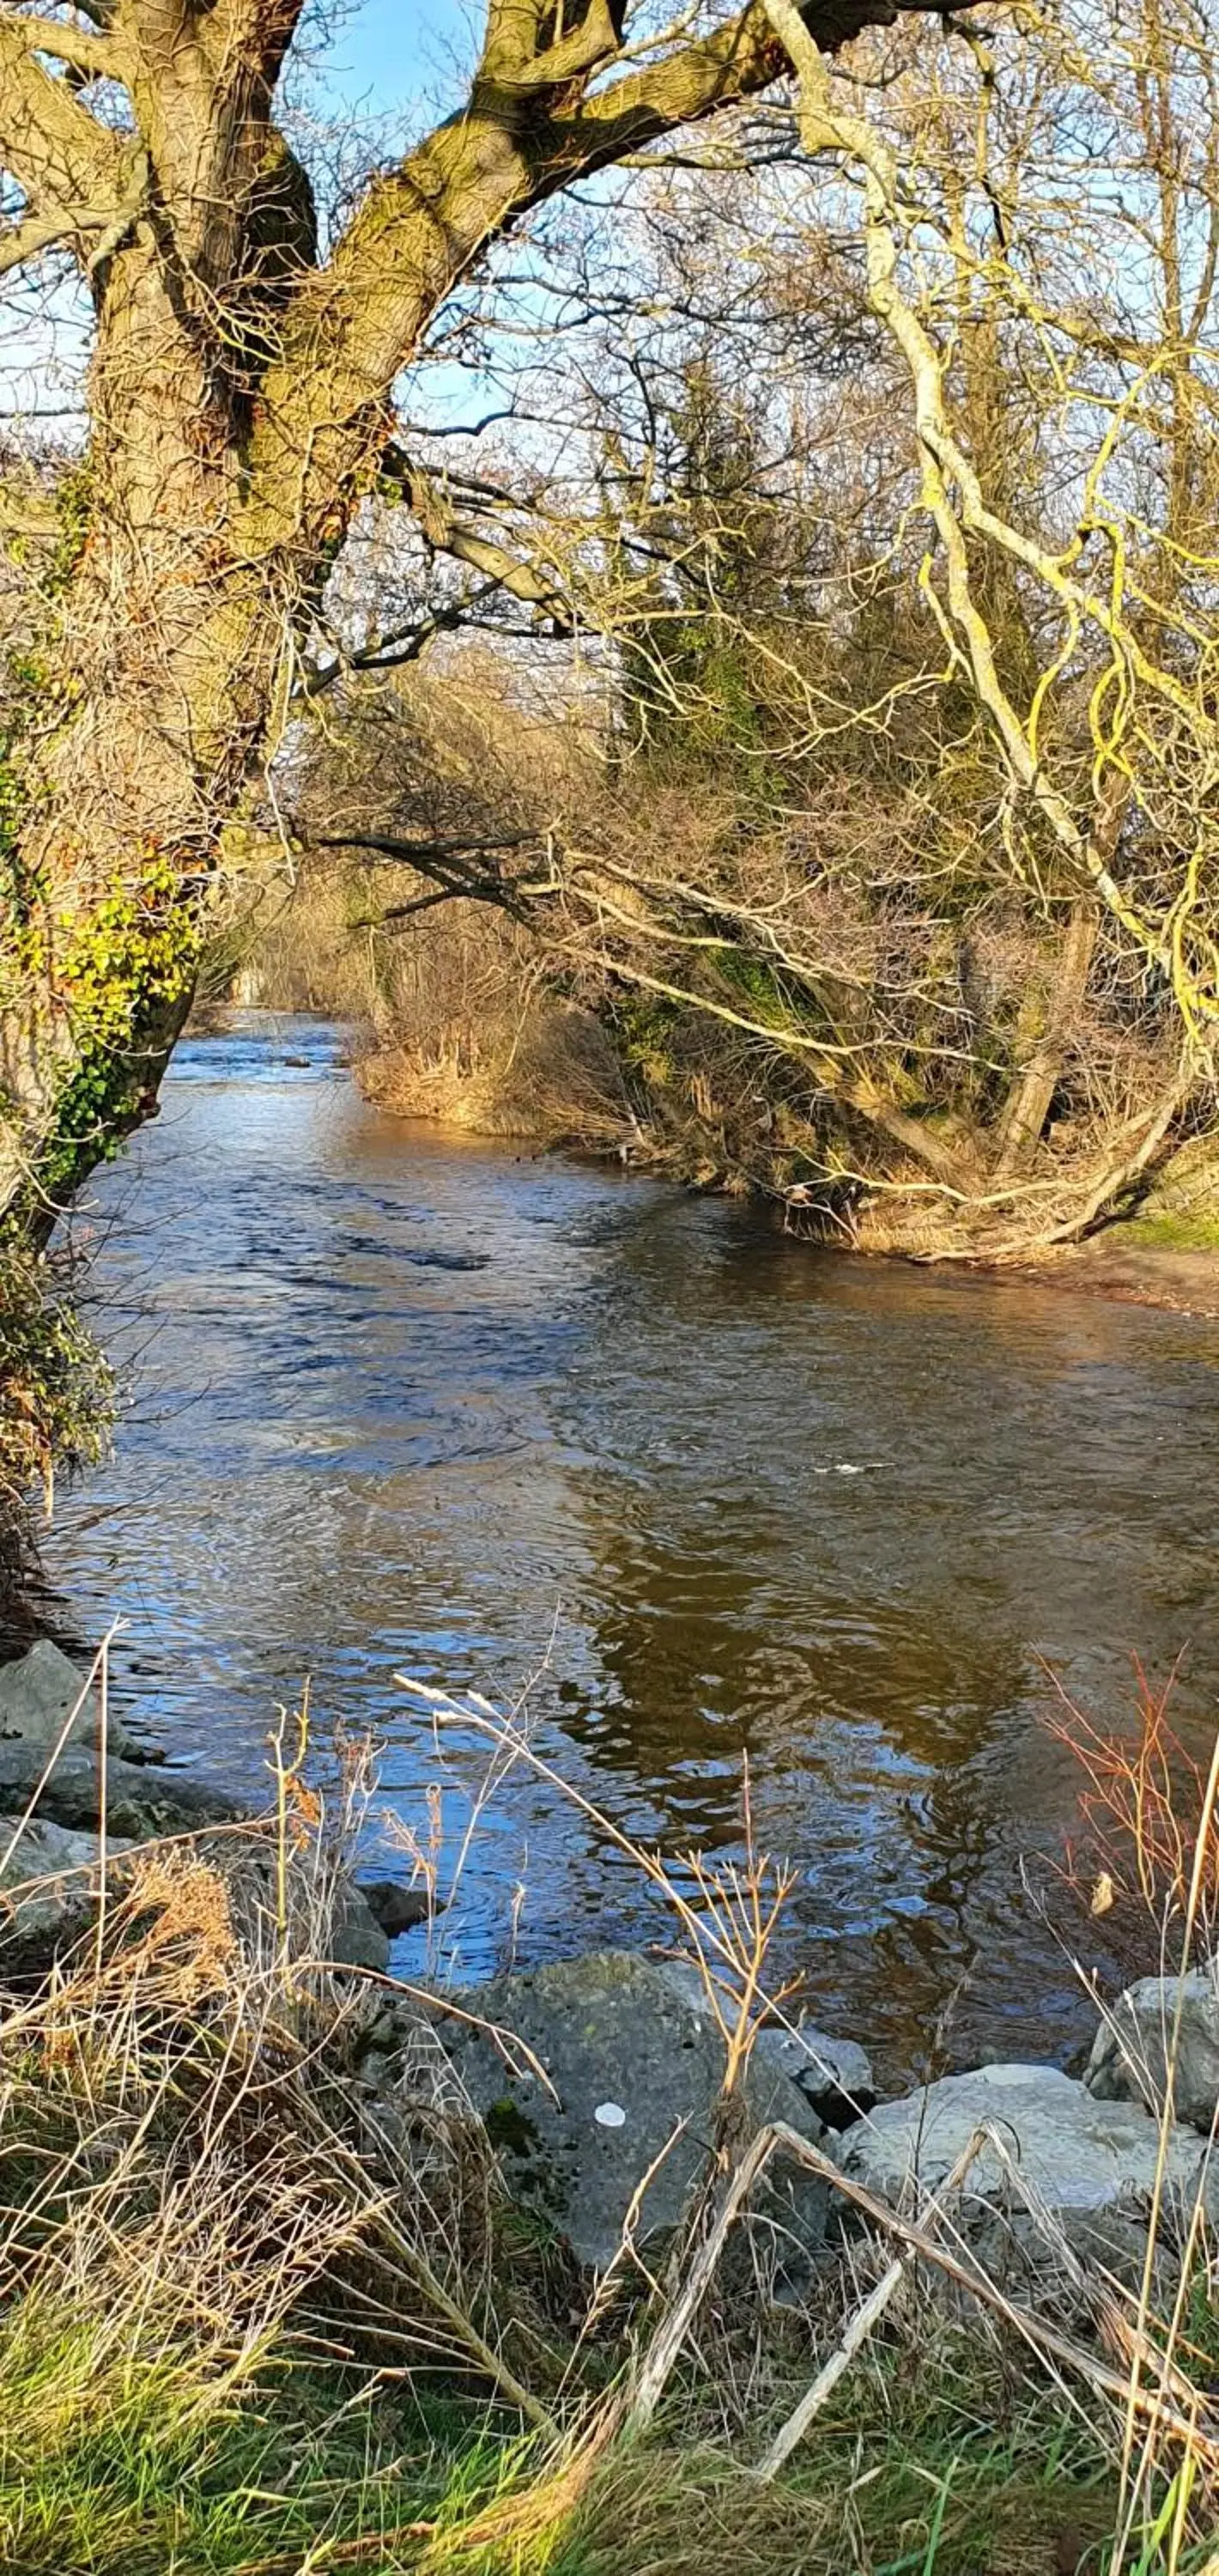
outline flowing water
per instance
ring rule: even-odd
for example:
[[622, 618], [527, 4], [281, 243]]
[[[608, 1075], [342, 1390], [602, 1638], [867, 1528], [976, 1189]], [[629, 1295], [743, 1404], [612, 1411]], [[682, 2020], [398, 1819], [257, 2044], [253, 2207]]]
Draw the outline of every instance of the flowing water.
[[[91, 1640], [121, 1611], [120, 1672], [140, 1729], [240, 1790], [264, 1790], [267, 1726], [309, 1677], [319, 1761], [343, 1725], [384, 1736], [382, 1799], [426, 1834], [428, 1784], [439, 1784], [444, 1871], [452, 1869], [486, 1759], [474, 1732], [434, 1733], [394, 1673], [514, 1702], [528, 1678], [536, 1749], [619, 1825], [673, 1853], [739, 1849], [747, 1771], [756, 1841], [797, 1870], [786, 1951], [811, 1974], [818, 2009], [908, 2065], [945, 2029], [945, 2056], [1065, 2054], [1089, 2020], [1052, 1933], [1021, 1889], [1021, 1854], [1052, 1849], [1073, 1809], [1070, 1766], [1039, 1725], [1059, 1678], [1106, 1723], [1131, 1708], [1131, 1650], [1159, 1674], [1183, 1648], [1180, 1717], [1203, 1735], [1219, 1701], [1219, 1325], [1028, 1286], [858, 1261], [792, 1244], [753, 1211], [618, 1173], [390, 1120], [360, 1102], [328, 1025], [248, 1015], [179, 1049], [155, 1124], [93, 1190], [101, 1327], [129, 1389], [115, 1460], [69, 1498], [48, 1554], [64, 1622]], [[664, 1931], [637, 1873], [552, 1785], [518, 1767], [480, 1818], [445, 1931], [465, 1970]]]

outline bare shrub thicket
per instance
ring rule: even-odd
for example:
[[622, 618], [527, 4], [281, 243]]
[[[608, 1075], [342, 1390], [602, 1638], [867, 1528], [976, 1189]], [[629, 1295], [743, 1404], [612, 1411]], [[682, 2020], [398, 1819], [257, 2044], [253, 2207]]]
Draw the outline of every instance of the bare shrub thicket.
[[[628, 1130], [630, 1113], [622, 1076], [594, 1012], [604, 981], [561, 969], [536, 941], [530, 916], [533, 886], [546, 880], [550, 818], [575, 811], [600, 769], [590, 709], [554, 709], [543, 689], [521, 684], [505, 659], [490, 648], [470, 646], [445, 663], [343, 687], [325, 695], [299, 755], [292, 814], [305, 843], [297, 887], [279, 893], [271, 926], [256, 914], [249, 939], [260, 999], [281, 1005], [322, 1000], [365, 1024], [361, 1078], [370, 1096], [401, 1112], [444, 1117], [495, 1132], [615, 1142]], [[218, 943], [222, 963], [231, 930]]]

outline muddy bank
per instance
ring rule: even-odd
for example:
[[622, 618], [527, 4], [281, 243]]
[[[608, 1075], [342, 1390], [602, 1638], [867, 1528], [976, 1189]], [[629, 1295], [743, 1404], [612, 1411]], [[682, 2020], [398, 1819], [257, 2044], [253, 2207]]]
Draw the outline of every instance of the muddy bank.
[[1117, 1225], [1077, 1246], [1065, 1247], [1023, 1267], [1023, 1274], [1042, 1284], [1205, 1319], [1219, 1318], [1219, 1249], [1177, 1248], [1141, 1240], [1137, 1223], [1128, 1228]]

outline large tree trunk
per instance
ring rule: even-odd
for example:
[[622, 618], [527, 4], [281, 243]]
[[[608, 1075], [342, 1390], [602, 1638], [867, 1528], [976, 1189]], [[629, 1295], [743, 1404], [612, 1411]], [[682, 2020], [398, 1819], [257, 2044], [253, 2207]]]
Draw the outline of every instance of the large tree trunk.
[[220, 829], [239, 792], [251, 748], [264, 730], [276, 655], [271, 603], [242, 621], [240, 658], [218, 650], [217, 609], [238, 576], [227, 526], [241, 458], [232, 388], [216, 380], [153, 252], [135, 244], [112, 262], [92, 375], [93, 431], [86, 467], [76, 481], [84, 529], [76, 561], [58, 590], [45, 669], [29, 679], [21, 785], [27, 816], [15, 852], [2, 1063], [6, 1114], [0, 1150], [0, 1203], [24, 1194], [31, 1217], [49, 1222], [59, 1198], [153, 1103], [164, 1062], [190, 1002], [207, 885]]

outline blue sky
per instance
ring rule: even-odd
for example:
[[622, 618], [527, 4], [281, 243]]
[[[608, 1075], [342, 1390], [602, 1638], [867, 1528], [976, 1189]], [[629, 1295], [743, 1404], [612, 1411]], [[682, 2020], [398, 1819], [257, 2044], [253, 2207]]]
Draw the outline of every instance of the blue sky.
[[341, 23], [320, 68], [323, 86], [336, 101], [392, 112], [424, 98], [449, 104], [456, 94], [455, 59], [464, 67], [469, 64], [481, 11], [468, 0], [358, 0], [358, 4]]

